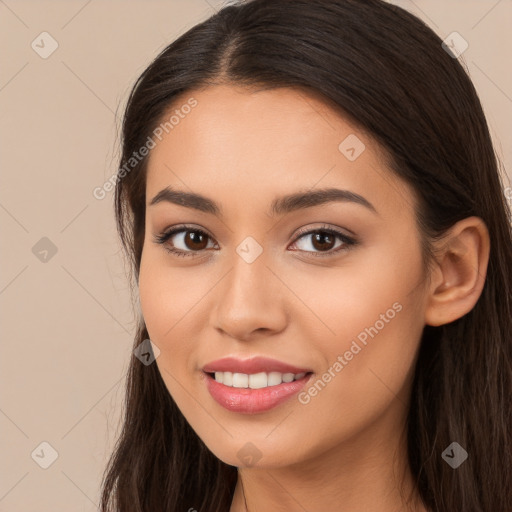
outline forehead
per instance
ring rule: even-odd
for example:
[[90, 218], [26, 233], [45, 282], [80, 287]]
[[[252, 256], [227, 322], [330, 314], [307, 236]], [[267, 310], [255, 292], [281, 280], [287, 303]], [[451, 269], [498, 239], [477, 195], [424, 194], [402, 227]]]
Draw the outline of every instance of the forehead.
[[[386, 167], [385, 154], [375, 141], [318, 97], [301, 90], [285, 88], [256, 91], [235, 86], [222, 85], [186, 92], [176, 99], [163, 117], [164, 122], [174, 116], [173, 123], [156, 143], [149, 156], [146, 192], [148, 201], [168, 184], [183, 190], [189, 189], [207, 196], [215, 196], [232, 200], [235, 196], [247, 206], [250, 202], [247, 194], [261, 198], [262, 209], [274, 196], [315, 187], [341, 187], [365, 196], [375, 205], [389, 201], [391, 194], [410, 204], [412, 200], [407, 186]], [[195, 103], [193, 109], [184, 107]]]

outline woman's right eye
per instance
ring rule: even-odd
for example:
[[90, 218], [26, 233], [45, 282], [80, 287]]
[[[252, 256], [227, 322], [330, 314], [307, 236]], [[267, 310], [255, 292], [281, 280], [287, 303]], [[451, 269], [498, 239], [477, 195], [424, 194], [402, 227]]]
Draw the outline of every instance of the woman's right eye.
[[198, 228], [186, 227], [177, 227], [170, 230], [166, 231], [155, 237], [155, 242], [163, 245], [166, 250], [171, 253], [176, 255], [185, 257], [194, 256], [196, 252], [200, 252], [207, 249], [207, 242], [211, 237], [206, 233]]

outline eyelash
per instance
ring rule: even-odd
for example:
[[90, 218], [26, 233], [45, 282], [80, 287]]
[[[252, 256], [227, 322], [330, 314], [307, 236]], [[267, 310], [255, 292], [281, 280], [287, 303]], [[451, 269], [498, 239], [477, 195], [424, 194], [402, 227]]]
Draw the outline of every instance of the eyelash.
[[[305, 236], [320, 233], [326, 233], [339, 238], [344, 244], [336, 249], [323, 252], [318, 252], [299, 250], [299, 251], [311, 254], [315, 257], [328, 257], [349, 249], [359, 243], [354, 238], [350, 237], [339, 231], [327, 226], [323, 226], [312, 230], [305, 230], [298, 233], [293, 243], [295, 243], [301, 238]], [[160, 234], [154, 236], [155, 243], [161, 244], [170, 253], [182, 257], [195, 257], [200, 252], [205, 251], [184, 251], [165, 245], [168, 240], [175, 234], [188, 231], [201, 234], [211, 239], [213, 238], [209, 234], [202, 230], [191, 226], [181, 225], [172, 228]]]

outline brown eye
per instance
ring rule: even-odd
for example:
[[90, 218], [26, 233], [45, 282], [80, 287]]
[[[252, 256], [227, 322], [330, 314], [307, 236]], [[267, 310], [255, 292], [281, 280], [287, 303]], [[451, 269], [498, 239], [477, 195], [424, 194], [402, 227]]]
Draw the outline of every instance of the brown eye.
[[300, 251], [309, 253], [314, 256], [335, 256], [338, 252], [347, 250], [352, 246], [356, 245], [356, 240], [338, 231], [331, 228], [326, 227], [304, 232], [299, 235], [293, 245], [297, 246]]
[[335, 237], [329, 233], [320, 232], [314, 234], [312, 238], [312, 244], [314, 248], [320, 251], [330, 250], [334, 247], [335, 241]]
[[186, 231], [183, 242], [190, 250], [198, 251], [196, 250], [202, 250], [206, 248], [207, 244], [208, 235], [205, 234], [199, 231]]
[[194, 256], [208, 248], [208, 241], [212, 238], [206, 233], [199, 229], [183, 227], [184, 226], [174, 228], [155, 237], [155, 242], [164, 246], [165, 249], [169, 252], [179, 256]]

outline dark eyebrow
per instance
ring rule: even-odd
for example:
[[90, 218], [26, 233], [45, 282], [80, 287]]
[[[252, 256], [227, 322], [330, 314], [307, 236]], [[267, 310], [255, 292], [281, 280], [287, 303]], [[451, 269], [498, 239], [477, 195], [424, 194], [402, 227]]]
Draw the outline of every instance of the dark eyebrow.
[[377, 210], [367, 199], [360, 195], [350, 191], [336, 188], [327, 188], [303, 192], [299, 192], [284, 196], [273, 201], [271, 207], [271, 216], [279, 215], [302, 209], [308, 208], [334, 201], [343, 202], [352, 202], [363, 206], [372, 211], [373, 213], [378, 214]]
[[[272, 202], [269, 216], [274, 216], [312, 207], [334, 201], [355, 203], [363, 206], [378, 215], [378, 213], [374, 206], [366, 199], [362, 196], [351, 191], [334, 188], [327, 188], [293, 193], [276, 199]], [[222, 217], [222, 209], [214, 201], [199, 194], [175, 190], [166, 187], [153, 197], [149, 204], [151, 206], [161, 202], [168, 202], [212, 214], [218, 217]]]

